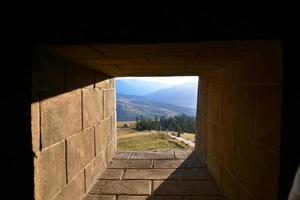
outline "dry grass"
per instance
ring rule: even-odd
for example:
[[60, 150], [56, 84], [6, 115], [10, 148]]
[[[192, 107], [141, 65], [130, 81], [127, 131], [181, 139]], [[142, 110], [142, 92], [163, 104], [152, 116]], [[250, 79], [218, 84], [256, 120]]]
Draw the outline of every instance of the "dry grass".
[[162, 133], [145, 131], [139, 132], [136, 131], [131, 129], [123, 128], [118, 128], [118, 150], [120, 151], [131, 150], [137, 151], [158, 150], [165, 150], [182, 149], [186, 149], [187, 145], [180, 143], [176, 141], [171, 141], [169, 137]]

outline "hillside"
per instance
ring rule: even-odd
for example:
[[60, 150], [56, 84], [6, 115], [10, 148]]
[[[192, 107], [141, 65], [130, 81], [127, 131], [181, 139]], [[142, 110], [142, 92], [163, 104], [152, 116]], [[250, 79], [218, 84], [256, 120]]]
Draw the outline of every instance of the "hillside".
[[126, 121], [135, 120], [136, 116], [140, 116], [141, 115], [145, 117], [154, 118], [155, 116], [159, 116], [163, 115], [167, 112], [168, 115], [171, 116], [177, 115], [184, 114], [191, 116], [195, 116], [196, 109], [164, 103], [163, 103], [152, 101], [145, 97], [135, 95], [131, 95], [117, 94], [117, 120], [120, 121]]
[[196, 108], [197, 100], [197, 89], [198, 87], [197, 82], [189, 82], [191, 83], [187, 83], [169, 88], [160, 90], [146, 96], [149, 100], [159, 102], [177, 105], [180, 106], [192, 108]]
[[156, 92], [160, 90], [168, 88], [169, 86], [156, 82], [152, 81], [146, 81], [138, 79], [116, 79], [116, 91], [118, 94], [135, 95], [143, 96], [148, 95], [152, 93]]

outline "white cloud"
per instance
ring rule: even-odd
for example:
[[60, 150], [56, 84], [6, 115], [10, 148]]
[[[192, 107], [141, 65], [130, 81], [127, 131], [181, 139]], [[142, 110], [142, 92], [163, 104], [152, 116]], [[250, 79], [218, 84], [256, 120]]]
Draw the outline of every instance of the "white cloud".
[[189, 82], [197, 82], [198, 80], [198, 76], [173, 76], [169, 77], [120, 77], [115, 79], [138, 79], [146, 81], [152, 81], [157, 82], [168, 85], [177, 85]]

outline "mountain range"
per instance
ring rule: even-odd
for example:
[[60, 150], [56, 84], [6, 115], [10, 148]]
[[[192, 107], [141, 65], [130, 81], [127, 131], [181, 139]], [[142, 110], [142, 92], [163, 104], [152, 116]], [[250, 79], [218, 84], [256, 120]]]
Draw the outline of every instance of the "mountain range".
[[172, 116], [176, 115], [185, 114], [189, 116], [195, 116], [196, 112], [197, 92], [197, 82], [190, 82], [170, 87], [171, 86], [152, 81], [146, 81], [138, 79], [117, 79], [116, 82], [117, 104], [117, 121], [128, 121], [135, 120], [136, 116], [143, 116], [147, 118], [154, 118], [154, 116], [159, 116], [167, 114], [168, 116]]

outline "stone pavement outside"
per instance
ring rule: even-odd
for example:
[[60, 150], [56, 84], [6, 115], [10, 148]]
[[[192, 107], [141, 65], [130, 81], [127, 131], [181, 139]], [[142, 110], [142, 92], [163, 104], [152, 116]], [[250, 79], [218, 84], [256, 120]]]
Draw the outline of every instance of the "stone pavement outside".
[[161, 151], [133, 152], [117, 152], [113, 160], [89, 193], [85, 200], [225, 200], [224, 196], [220, 193], [212, 177], [209, 173], [207, 169], [192, 151], [176, 151]]

